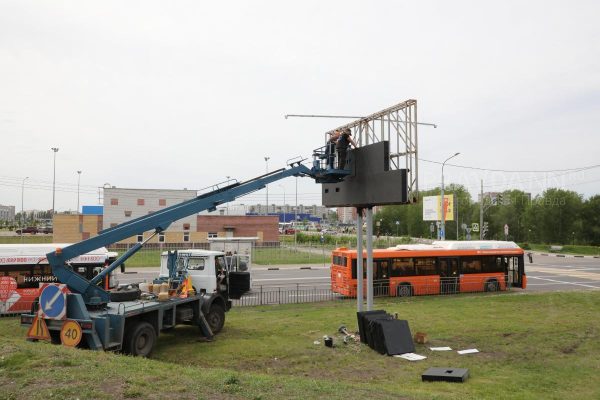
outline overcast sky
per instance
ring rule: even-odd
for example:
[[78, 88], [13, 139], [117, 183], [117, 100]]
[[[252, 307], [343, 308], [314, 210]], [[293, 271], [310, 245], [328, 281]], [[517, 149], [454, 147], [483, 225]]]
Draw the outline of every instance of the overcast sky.
[[[442, 161], [456, 152], [462, 153], [451, 163], [478, 168], [531, 171], [558, 170], [600, 165], [600, 39], [600, 2], [530, 1], [472, 2], [454, 1], [229, 1], [225, 2], [171, 1], [0, 1], [0, 204], [21, 206], [21, 182], [25, 176], [25, 209], [50, 209], [52, 205], [52, 146], [60, 149], [56, 156], [56, 210], [76, 209], [77, 171], [81, 170], [81, 204], [98, 204], [98, 187], [107, 184], [127, 188], [202, 188], [232, 177], [242, 180], [263, 174], [267, 155], [270, 169], [283, 167], [287, 159], [299, 155], [310, 156], [312, 150], [322, 145], [324, 132], [348, 121], [324, 119], [283, 119], [287, 113], [366, 115], [407, 99], [417, 99], [419, 121], [437, 123], [439, 128], [419, 127], [419, 152], [422, 160]], [[600, 192], [600, 167], [574, 173], [504, 173], [446, 166], [446, 183], [464, 183], [475, 197], [483, 178], [486, 192], [518, 187], [537, 195], [548, 186], [560, 186], [589, 196]], [[269, 201], [294, 203], [295, 183], [293, 178], [270, 186]], [[440, 165], [420, 162], [420, 188], [431, 188], [440, 185]], [[320, 187], [305, 177], [299, 181], [299, 203], [320, 204]], [[239, 200], [247, 204], [265, 201], [264, 190]]]

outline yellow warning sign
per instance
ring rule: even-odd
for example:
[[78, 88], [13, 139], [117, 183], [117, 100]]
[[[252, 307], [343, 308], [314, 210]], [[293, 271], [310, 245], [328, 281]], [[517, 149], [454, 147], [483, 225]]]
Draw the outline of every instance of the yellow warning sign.
[[81, 327], [77, 321], [70, 320], [66, 320], [63, 324], [60, 334], [61, 341], [63, 345], [70, 347], [75, 347], [80, 343], [82, 336], [82, 331]]
[[29, 338], [43, 340], [49, 340], [50, 336], [49, 331], [45, 322], [43, 318], [40, 318], [37, 314], [33, 320], [32, 324], [27, 333], [27, 337]]

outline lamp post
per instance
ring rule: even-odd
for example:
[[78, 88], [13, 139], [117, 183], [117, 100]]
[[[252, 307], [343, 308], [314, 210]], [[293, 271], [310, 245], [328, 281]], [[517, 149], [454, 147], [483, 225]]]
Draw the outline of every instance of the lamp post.
[[79, 214], [80, 200], [80, 179], [82, 171], [80, 170], [77, 171], [78, 177], [77, 195], [77, 214]]
[[59, 150], [59, 148], [55, 147], [50, 148], [53, 152], [53, 190], [52, 209], [52, 216], [54, 215], [55, 209], [55, 189], [56, 163], [56, 154]]
[[458, 152], [453, 155], [445, 160], [442, 164], [442, 171], [441, 194], [441, 206], [442, 212], [441, 219], [440, 240], [445, 240], [445, 217], [446, 219], [445, 210], [444, 185], [444, 172], [443, 174], [445, 164], [446, 162], [460, 154], [459, 152]]
[[[266, 208], [265, 215], [268, 215], [269, 204], [268, 197], [268, 185], [265, 185], [266, 191]], [[271, 158], [265, 156], [264, 159], [266, 163], [266, 173], [268, 173], [268, 160]]]
[[283, 189], [283, 208], [282, 206], [283, 214], [283, 222], [286, 223], [286, 195], [285, 188], [284, 186], [280, 184], [281, 185], [277, 185]]
[[[226, 205], [226, 215], [229, 215], [229, 202], [227, 202]], [[228, 185], [229, 184], [230, 176], [226, 176], [227, 182], [226, 180], [226, 185]]]
[[24, 184], [27, 179], [29, 179], [29, 177], [25, 177], [22, 181], [22, 193], [21, 212], [21, 230], [20, 235], [21, 243], [23, 243], [23, 233], [24, 225], [23, 221], [24, 215]]

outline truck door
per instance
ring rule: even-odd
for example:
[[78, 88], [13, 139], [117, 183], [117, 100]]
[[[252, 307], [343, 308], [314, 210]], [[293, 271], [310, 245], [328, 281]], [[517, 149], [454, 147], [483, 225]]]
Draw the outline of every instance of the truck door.
[[251, 278], [249, 262], [249, 256], [239, 255], [235, 254], [230, 257], [230, 262], [228, 266], [229, 290], [229, 297], [233, 299], [238, 299], [245, 293], [251, 290]]
[[458, 258], [439, 258], [440, 282], [440, 292], [443, 294], [447, 294], [458, 293], [460, 289], [459, 273], [458, 268]]

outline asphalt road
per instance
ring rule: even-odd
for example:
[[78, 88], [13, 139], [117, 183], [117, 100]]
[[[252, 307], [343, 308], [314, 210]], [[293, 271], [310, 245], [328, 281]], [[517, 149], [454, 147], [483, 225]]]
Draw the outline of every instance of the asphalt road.
[[[553, 255], [544, 256], [535, 254], [533, 263], [526, 262], [526, 271], [528, 282], [527, 291], [536, 291], [593, 290], [600, 289], [600, 259], [594, 258], [557, 257]], [[266, 267], [253, 265], [253, 287], [265, 286], [294, 287], [298, 285], [305, 287], [328, 288], [330, 284], [329, 269], [321, 264], [306, 264], [302, 265], [283, 265]], [[158, 275], [158, 268], [136, 268], [125, 274], [117, 273], [120, 283], [126, 283], [150, 281]]]
[[527, 291], [553, 291], [576, 290], [595, 290], [600, 289], [600, 259], [587, 257], [579, 258], [570, 256], [564, 257], [557, 257], [553, 255], [544, 256], [535, 254], [533, 258], [534, 262], [530, 264], [526, 260], [526, 271], [528, 283], [527, 287]]

